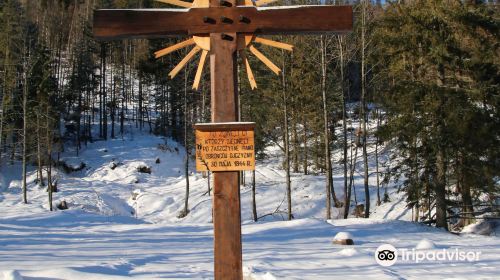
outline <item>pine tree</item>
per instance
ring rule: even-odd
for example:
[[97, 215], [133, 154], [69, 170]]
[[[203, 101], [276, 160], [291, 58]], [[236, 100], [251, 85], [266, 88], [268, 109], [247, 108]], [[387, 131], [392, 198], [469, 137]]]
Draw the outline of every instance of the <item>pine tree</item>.
[[[431, 208], [430, 196], [436, 200], [436, 226], [448, 228], [449, 185], [458, 185], [462, 190], [464, 211], [470, 212], [472, 208], [469, 188], [476, 183], [482, 188], [487, 187], [491, 191], [495, 187], [492, 181], [496, 172], [491, 169], [496, 164], [488, 159], [498, 154], [498, 138], [490, 133], [497, 134], [498, 120], [494, 115], [498, 101], [489, 102], [487, 97], [498, 90], [498, 62], [498, 53], [491, 46], [484, 48], [484, 41], [494, 42], [498, 37], [498, 23], [489, 7], [482, 6], [472, 7], [462, 3], [417, 1], [407, 4], [393, 4], [388, 7], [378, 26], [379, 43], [382, 47], [378, 55], [386, 78], [384, 84], [388, 86], [383, 99], [384, 107], [389, 113], [388, 124], [380, 131], [385, 135], [385, 139], [394, 141], [403, 158], [392, 174], [404, 175], [404, 184], [411, 206], [427, 202], [426, 207]], [[482, 129], [475, 129], [476, 137], [470, 137], [470, 130], [472, 126], [484, 128], [489, 132], [482, 133]], [[476, 178], [483, 178], [472, 184], [464, 180], [464, 174]], [[472, 159], [466, 163], [468, 171], [464, 170], [466, 158]], [[432, 194], [424, 189], [428, 186], [433, 190]], [[478, 69], [486, 69], [487, 74]]]

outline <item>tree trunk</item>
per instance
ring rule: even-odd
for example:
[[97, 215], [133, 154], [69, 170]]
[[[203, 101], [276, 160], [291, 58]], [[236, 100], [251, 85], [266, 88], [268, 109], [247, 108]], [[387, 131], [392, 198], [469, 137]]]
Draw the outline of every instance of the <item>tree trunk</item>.
[[40, 130], [41, 129], [40, 120], [41, 111], [39, 111], [36, 117], [37, 127], [36, 131], [37, 135], [37, 162], [38, 168], [37, 168], [39, 183], [40, 186], [44, 186], [43, 173], [42, 149], [41, 144], [41, 140], [42, 142]]
[[146, 116], [149, 128], [149, 132], [151, 135], [153, 131], [152, 126], [152, 122], [151, 120], [149, 110], [147, 105], [145, 108], [145, 110]]
[[[138, 92], [139, 97], [138, 108], [137, 119], [139, 123], [140, 130], [144, 129], [143, 128], [143, 88], [142, 79], [139, 79], [139, 94]], [[186, 114], [188, 113], [186, 112], [185, 112]], [[185, 107], [184, 109], [186, 109]]]
[[1, 167], [2, 159], [2, 146], [4, 137], [3, 136], [4, 120], [5, 104], [6, 94], [5, 89], [2, 95], [2, 103], [0, 109], [0, 165]]
[[[24, 69], [24, 74], [23, 97], [23, 144], [22, 167], [22, 183], [23, 197], [23, 201], [26, 205], [28, 203], [27, 198], [27, 187], [26, 176], [27, 170], [26, 172], [27, 158], [27, 133], [28, 135], [27, 126], [28, 119], [27, 116], [27, 103], [28, 87], [27, 70], [28, 69]], [[26, 64], [25, 67], [26, 68]]]
[[436, 168], [437, 172], [435, 181], [436, 205], [436, 227], [440, 227], [448, 230], [447, 218], [446, 187], [446, 168], [445, 163], [444, 152], [440, 149], [437, 154], [436, 161]]
[[[436, 155], [436, 175], [434, 180], [434, 184], [436, 197], [436, 227], [440, 227], [448, 230], [447, 215], [446, 190], [446, 170], [445, 147], [442, 141], [437, 144], [438, 148]], [[444, 125], [443, 121], [444, 107], [444, 96], [439, 96], [437, 97], [439, 104], [437, 110], [437, 116], [435, 116], [435, 128], [441, 137], [444, 133]], [[437, 85], [445, 85], [445, 70], [444, 65], [440, 64], [438, 66], [438, 78]]]
[[189, 184], [189, 149], [188, 144], [189, 146], [188, 137], [188, 111], [187, 96], [188, 92], [187, 87], [187, 69], [185, 70], [184, 79], [184, 133], [184, 145], [186, 153], [185, 158], [185, 172], [186, 184], [185, 201], [183, 213], [186, 217], [189, 212], [188, 204], [189, 198], [190, 185]]
[[256, 181], [255, 170], [253, 170], [252, 173], [252, 210], [254, 222], [256, 222], [258, 221], [256, 205]]
[[323, 133], [324, 143], [326, 176], [327, 181], [326, 188], [326, 220], [331, 219], [331, 193], [333, 182], [333, 177], [331, 165], [331, 157], [329, 143], [328, 115], [327, 107], [326, 94], [326, 43], [323, 34], [320, 39], [321, 63], [321, 68], [322, 72], [321, 81], [322, 101], [323, 107], [323, 119], [324, 129]]
[[307, 135], [308, 129], [307, 123], [307, 119], [304, 115], [303, 117], [303, 138], [304, 152], [303, 165], [304, 175], [308, 175], [308, 146], [307, 139], [308, 139]]
[[211, 192], [210, 179], [211, 181], [210, 176], [211, 172], [209, 171], [207, 171], [207, 192], [209, 196], [211, 196]]
[[108, 135], [107, 120], [107, 100], [106, 79], [106, 71], [107, 67], [106, 62], [107, 55], [106, 50], [106, 46], [107, 45], [103, 44], [103, 70], [102, 74], [103, 80], [103, 109], [102, 107], [103, 113], [102, 112], [103, 122], [103, 134], [104, 140], [107, 140]]
[[352, 157], [352, 149], [351, 152], [351, 166], [349, 180], [349, 191], [353, 190], [354, 196], [354, 200], [356, 206], [358, 203], [357, 199], [357, 195], [354, 183], [354, 174], [356, 167], [358, 151], [358, 147], [359, 146], [355, 145], [354, 157]]
[[292, 220], [293, 218], [292, 210], [291, 191], [290, 168], [289, 140], [288, 114], [287, 103], [287, 99], [285, 73], [285, 58], [283, 54], [282, 81], [282, 88], [283, 86], [282, 92], [283, 96], [284, 124], [284, 132], [283, 139], [284, 137], [285, 155], [285, 160], [286, 182], [287, 195], [288, 215], [288, 220]]
[[[377, 205], [378, 207], [381, 203], [380, 192], [380, 183], [379, 164], [379, 158], [378, 151], [379, 141], [379, 137], [378, 135], [376, 136], [375, 151], [376, 173], [377, 187]], [[377, 126], [376, 130], [378, 131], [378, 130], [380, 126], [380, 110], [377, 110]]]
[[475, 222], [474, 215], [470, 213], [474, 212], [473, 202], [470, 187], [465, 181], [461, 188], [462, 200], [463, 205], [462, 210], [463, 214], [461, 215], [465, 218], [463, 218], [463, 226], [466, 226], [471, 224]]
[[105, 57], [104, 48], [104, 44], [101, 44], [101, 56], [100, 75], [101, 75], [100, 80], [99, 102], [99, 137], [103, 139], [103, 98], [104, 84], [104, 80], [103, 75], [104, 77], [104, 71], [103, 67], [104, 63], [104, 55]]
[[457, 170], [458, 172], [457, 185], [459, 188], [462, 198], [462, 220], [461, 225], [465, 226], [469, 225], [475, 222], [474, 215], [472, 214], [474, 211], [473, 202], [471, 192], [471, 188], [468, 182], [466, 173], [465, 168], [463, 154], [459, 152], [457, 163]]
[[76, 143], [77, 141], [76, 148], [76, 154], [78, 157], [79, 153], [80, 148], [81, 150], [81, 145], [80, 141], [81, 137], [81, 124], [82, 106], [82, 92], [78, 91], [78, 96], [77, 115], [77, 119], [78, 117], [77, 124], [77, 128]]
[[294, 120], [292, 132], [293, 152], [293, 171], [294, 173], [298, 173], [299, 171], [299, 162], [298, 158], [299, 150], [299, 143], [297, 129], [297, 122], [295, 117]]
[[[5, 107], [7, 96], [8, 87], [7, 82], [8, 71], [8, 67], [10, 63], [10, 39], [8, 35], [9, 34], [7, 31], [7, 36], [6, 41], [7, 43], [5, 49], [4, 66], [3, 71], [4, 73], [2, 83], [3, 81], [2, 103], [0, 109], [0, 165], [1, 167], [2, 157], [2, 152], [3, 146], [1, 145], [6, 144], [2, 141], [4, 140], [3, 133], [4, 131]], [[6, 26], [10, 27], [10, 22], [8, 19], [6, 23]]]
[[51, 173], [52, 169], [52, 160], [51, 156], [52, 150], [52, 137], [50, 121], [49, 106], [48, 101], [47, 99], [46, 116], [46, 127], [47, 155], [48, 158], [47, 161], [48, 162], [47, 177], [48, 182], [47, 182], [49, 198], [49, 207], [50, 211], [53, 211], [53, 189]]
[[111, 138], [114, 139], [115, 137], [115, 118], [116, 100], [116, 80], [113, 76], [112, 88], [111, 103], [110, 109], [111, 127]]
[[121, 77], [122, 75], [122, 80], [121, 87], [122, 85], [121, 92], [121, 101], [120, 120], [120, 133], [123, 139], [124, 129], [124, 123], [125, 113], [124, 111], [126, 99], [126, 89], [125, 83], [126, 79], [125, 74], [125, 64], [126, 56], [125, 51], [123, 51], [122, 64], [122, 69]]
[[345, 94], [344, 75], [344, 56], [343, 47], [344, 41], [342, 36], [338, 36], [339, 57], [340, 59], [340, 77], [342, 104], [342, 111], [343, 133], [343, 160], [344, 182], [344, 220], [348, 217], [350, 205], [350, 201], [351, 193], [350, 186], [348, 190], [348, 158], [347, 151], [348, 153], [347, 130], [347, 107]]
[[365, 200], [365, 213], [364, 217], [369, 219], [370, 209], [370, 197], [368, 181], [368, 166], [367, 143], [367, 136], [368, 132], [366, 123], [368, 116], [366, 104], [367, 95], [366, 92], [366, 61], [365, 52], [366, 44], [365, 39], [366, 25], [366, 21], [367, 13], [366, 15], [367, 4], [366, 0], [364, 0], [362, 4], [361, 27], [361, 93], [361, 116], [363, 129], [362, 133], [362, 137], [363, 141], [362, 146], [364, 166], [364, 178]]

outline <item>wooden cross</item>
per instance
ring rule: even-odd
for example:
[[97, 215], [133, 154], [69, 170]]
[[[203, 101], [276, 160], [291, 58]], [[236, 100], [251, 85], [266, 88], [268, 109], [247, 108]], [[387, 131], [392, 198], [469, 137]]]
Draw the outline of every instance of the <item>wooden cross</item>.
[[[202, 51], [200, 62], [193, 87], [197, 89], [206, 56], [210, 54], [211, 92], [211, 102], [212, 122], [233, 122], [238, 121], [237, 65], [237, 52], [242, 57], [252, 89], [257, 86], [243, 49], [247, 49], [278, 75], [280, 69], [255, 48], [253, 42], [289, 50], [293, 49], [290, 45], [258, 37], [256, 35], [291, 34], [345, 33], [352, 31], [353, 17], [351, 6], [302, 6], [257, 8], [277, 0], [259, 0], [255, 2], [248, 0], [196, 0], [192, 3], [179, 0], [156, 0], [161, 2], [183, 7], [188, 9], [142, 9], [120, 10], [97, 10], [94, 15], [94, 35], [97, 39], [106, 40], [133, 38], [159, 38], [175, 35], [188, 35], [193, 37], [183, 42], [156, 52], [157, 57], [194, 44], [194, 49], [168, 74], [173, 78], [197, 52]], [[215, 279], [242, 279], [242, 257], [239, 176], [238, 172], [214, 172], [213, 218], [214, 228], [214, 267]]]

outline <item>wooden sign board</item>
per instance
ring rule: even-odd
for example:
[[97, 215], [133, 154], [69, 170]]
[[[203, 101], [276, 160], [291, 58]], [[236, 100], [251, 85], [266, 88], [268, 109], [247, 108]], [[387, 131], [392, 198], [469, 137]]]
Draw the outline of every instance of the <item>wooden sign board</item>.
[[236, 122], [230, 123], [211, 123], [195, 124], [196, 148], [196, 171], [242, 171], [255, 170], [255, 157], [254, 134], [255, 123]]

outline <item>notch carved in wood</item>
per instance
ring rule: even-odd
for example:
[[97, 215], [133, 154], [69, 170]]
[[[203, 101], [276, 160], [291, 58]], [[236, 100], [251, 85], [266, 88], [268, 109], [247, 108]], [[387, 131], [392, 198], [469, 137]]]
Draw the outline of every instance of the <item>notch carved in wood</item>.
[[215, 19], [211, 18], [207, 16], [204, 16], [203, 18], [203, 22], [206, 23], [214, 24], [216, 23]]
[[234, 40], [233, 36], [228, 35], [228, 34], [223, 33], [222, 32], [221, 37], [223, 40], [232, 41]]
[[249, 18], [242, 15], [240, 15], [239, 18], [239, 22], [246, 23], [247, 23], [247, 24], [251, 22]]
[[221, 5], [219, 6], [228, 7], [232, 7], [232, 3], [228, 1], [224, 0], [220, 0], [219, 4]]
[[233, 22], [233, 20], [227, 17], [223, 16], [220, 17], [221, 22], [228, 24], [234, 23]]

